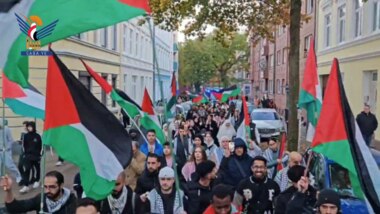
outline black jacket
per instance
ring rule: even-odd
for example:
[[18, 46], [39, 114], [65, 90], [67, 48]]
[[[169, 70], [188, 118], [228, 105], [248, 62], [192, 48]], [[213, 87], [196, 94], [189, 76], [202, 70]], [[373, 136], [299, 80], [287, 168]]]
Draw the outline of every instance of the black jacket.
[[208, 187], [203, 186], [198, 183], [200, 182], [189, 181], [191, 182], [187, 182], [184, 186], [184, 190], [186, 197], [187, 195], [189, 205], [187, 214], [196, 214], [203, 213], [207, 208], [210, 204], [212, 199], [212, 187], [214, 186], [214, 182], [210, 183], [210, 186]]
[[[127, 195], [127, 200], [125, 206], [123, 210], [120, 214], [131, 214], [136, 213], [135, 211], [136, 207], [136, 203], [139, 199], [139, 198], [132, 190], [129, 186], [126, 186], [128, 192]], [[111, 207], [110, 209], [109, 203], [107, 198], [106, 198], [99, 202], [100, 212], [102, 214], [112, 214]], [[132, 203], [133, 199], [135, 201]]]
[[[10, 203], [6, 203], [6, 207], [8, 212], [12, 214], [13, 213], [23, 213], [31, 211], [36, 211], [36, 213], [39, 213], [40, 209], [40, 203], [41, 201], [40, 194], [39, 194], [34, 197], [29, 199], [21, 200], [14, 200]], [[52, 213], [55, 214], [62, 214], [75, 213], [76, 207], [76, 198], [74, 194], [70, 194], [70, 196], [66, 203], [63, 205], [59, 211]], [[47, 206], [45, 200], [44, 201], [44, 212], [48, 212]], [[45, 198], [46, 200], [46, 195]]]
[[360, 129], [362, 133], [362, 134], [367, 136], [372, 135], [377, 128], [378, 127], [378, 123], [376, 118], [375, 115], [370, 112], [367, 114], [364, 112], [360, 112], [362, 113], [358, 114], [356, 120]]
[[34, 132], [29, 132], [25, 134], [23, 140], [23, 146], [25, 158], [28, 160], [36, 161], [40, 159], [41, 155], [42, 147], [42, 142], [41, 137], [38, 133]]
[[285, 213], [288, 214], [312, 214], [316, 213], [314, 210], [313, 205], [310, 204], [307, 194], [301, 193], [297, 191], [297, 192], [293, 194], [290, 200], [287, 204], [286, 210]]
[[[292, 186], [290, 187], [280, 194], [276, 200], [275, 207], [275, 213], [278, 214], [285, 214], [288, 206], [289, 201], [292, 199], [293, 195], [297, 193], [299, 191], [294, 187]], [[316, 190], [311, 186], [309, 186], [309, 187], [305, 194], [304, 206], [307, 207], [312, 207], [315, 205], [316, 201]]]
[[136, 186], [135, 192], [140, 195], [150, 191], [156, 187], [159, 187], [158, 172], [151, 173], [147, 170], [145, 170], [143, 174], [138, 178]]

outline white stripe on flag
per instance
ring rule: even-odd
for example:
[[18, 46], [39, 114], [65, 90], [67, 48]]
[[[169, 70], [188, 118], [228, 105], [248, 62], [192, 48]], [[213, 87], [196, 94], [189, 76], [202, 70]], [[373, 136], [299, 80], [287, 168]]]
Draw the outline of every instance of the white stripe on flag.
[[39, 109], [43, 111], [45, 111], [45, 98], [44, 96], [29, 89], [24, 89], [25, 94], [26, 92], [26, 97], [18, 98], [16, 99], [30, 106], [32, 106]]
[[72, 124], [71, 126], [81, 131], [86, 138], [86, 139], [93, 163], [96, 170], [96, 174], [101, 177], [107, 180], [111, 181], [116, 180], [118, 176], [123, 170], [122, 166], [114, 154], [94, 135], [85, 127], [80, 123], [76, 124]]
[[306, 141], [308, 142], [312, 142], [314, 137], [315, 132], [315, 128], [310, 122], [308, 125], [306, 137]]
[[16, 4], [11, 10], [6, 13], [0, 13], [0, 27], [1, 31], [0, 36], [0, 68], [4, 68], [6, 62], [11, 48], [13, 44], [21, 33], [15, 14], [16, 13], [27, 16], [31, 7], [35, 0], [23, 0]]
[[245, 118], [241, 123], [237, 130], [236, 135], [237, 138], [240, 138], [246, 142], [246, 135], [245, 122]]

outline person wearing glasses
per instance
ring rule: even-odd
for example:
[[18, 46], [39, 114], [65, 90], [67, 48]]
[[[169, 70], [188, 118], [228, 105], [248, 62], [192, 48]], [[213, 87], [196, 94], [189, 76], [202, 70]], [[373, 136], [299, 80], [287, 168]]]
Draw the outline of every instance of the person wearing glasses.
[[240, 182], [236, 190], [234, 197], [234, 204], [238, 207], [242, 207], [242, 212], [251, 214], [252, 213], [273, 213], [274, 209], [273, 202], [275, 197], [280, 194], [280, 189], [277, 183], [271, 179], [267, 177], [267, 161], [264, 157], [260, 156], [256, 156], [253, 160], [251, 166], [252, 175], [245, 179]]
[[[71, 191], [63, 186], [64, 180], [64, 176], [60, 172], [56, 171], [52, 171], [45, 174], [44, 187], [44, 191], [43, 212], [46, 212], [56, 214], [60, 214], [75, 213], [76, 207], [76, 198], [74, 194], [70, 192]], [[14, 198], [12, 191], [12, 186], [13, 182], [11, 178], [7, 176], [2, 177], [0, 182], [0, 186], [5, 192], [5, 203], [8, 213], [23, 213], [31, 211], [39, 212], [40, 210], [41, 198], [39, 193], [33, 198], [22, 200], [18, 200]]]

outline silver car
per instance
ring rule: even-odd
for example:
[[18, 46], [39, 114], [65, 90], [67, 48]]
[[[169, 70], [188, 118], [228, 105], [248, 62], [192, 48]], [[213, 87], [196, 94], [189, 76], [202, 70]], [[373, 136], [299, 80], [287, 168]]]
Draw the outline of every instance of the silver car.
[[253, 123], [255, 123], [261, 138], [267, 138], [276, 137], [280, 135], [280, 133], [285, 131], [285, 129], [284, 122], [276, 111], [275, 109], [264, 109], [260, 108], [262, 109], [254, 109], [251, 113], [251, 118]]

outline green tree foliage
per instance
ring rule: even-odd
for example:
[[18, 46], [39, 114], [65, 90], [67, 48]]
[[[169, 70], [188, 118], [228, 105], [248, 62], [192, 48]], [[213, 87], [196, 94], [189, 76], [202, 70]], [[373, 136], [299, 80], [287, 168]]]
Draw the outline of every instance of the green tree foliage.
[[179, 51], [180, 69], [180, 83], [184, 85], [190, 86], [194, 85], [197, 91], [199, 91], [201, 85], [207, 84], [210, 80], [212, 78], [217, 75], [223, 86], [227, 86], [230, 82], [229, 74], [238, 65], [246, 68], [248, 51], [247, 36], [243, 34], [234, 34], [231, 39], [225, 39], [223, 44], [214, 40], [213, 33], [203, 39], [188, 40], [181, 46]]

